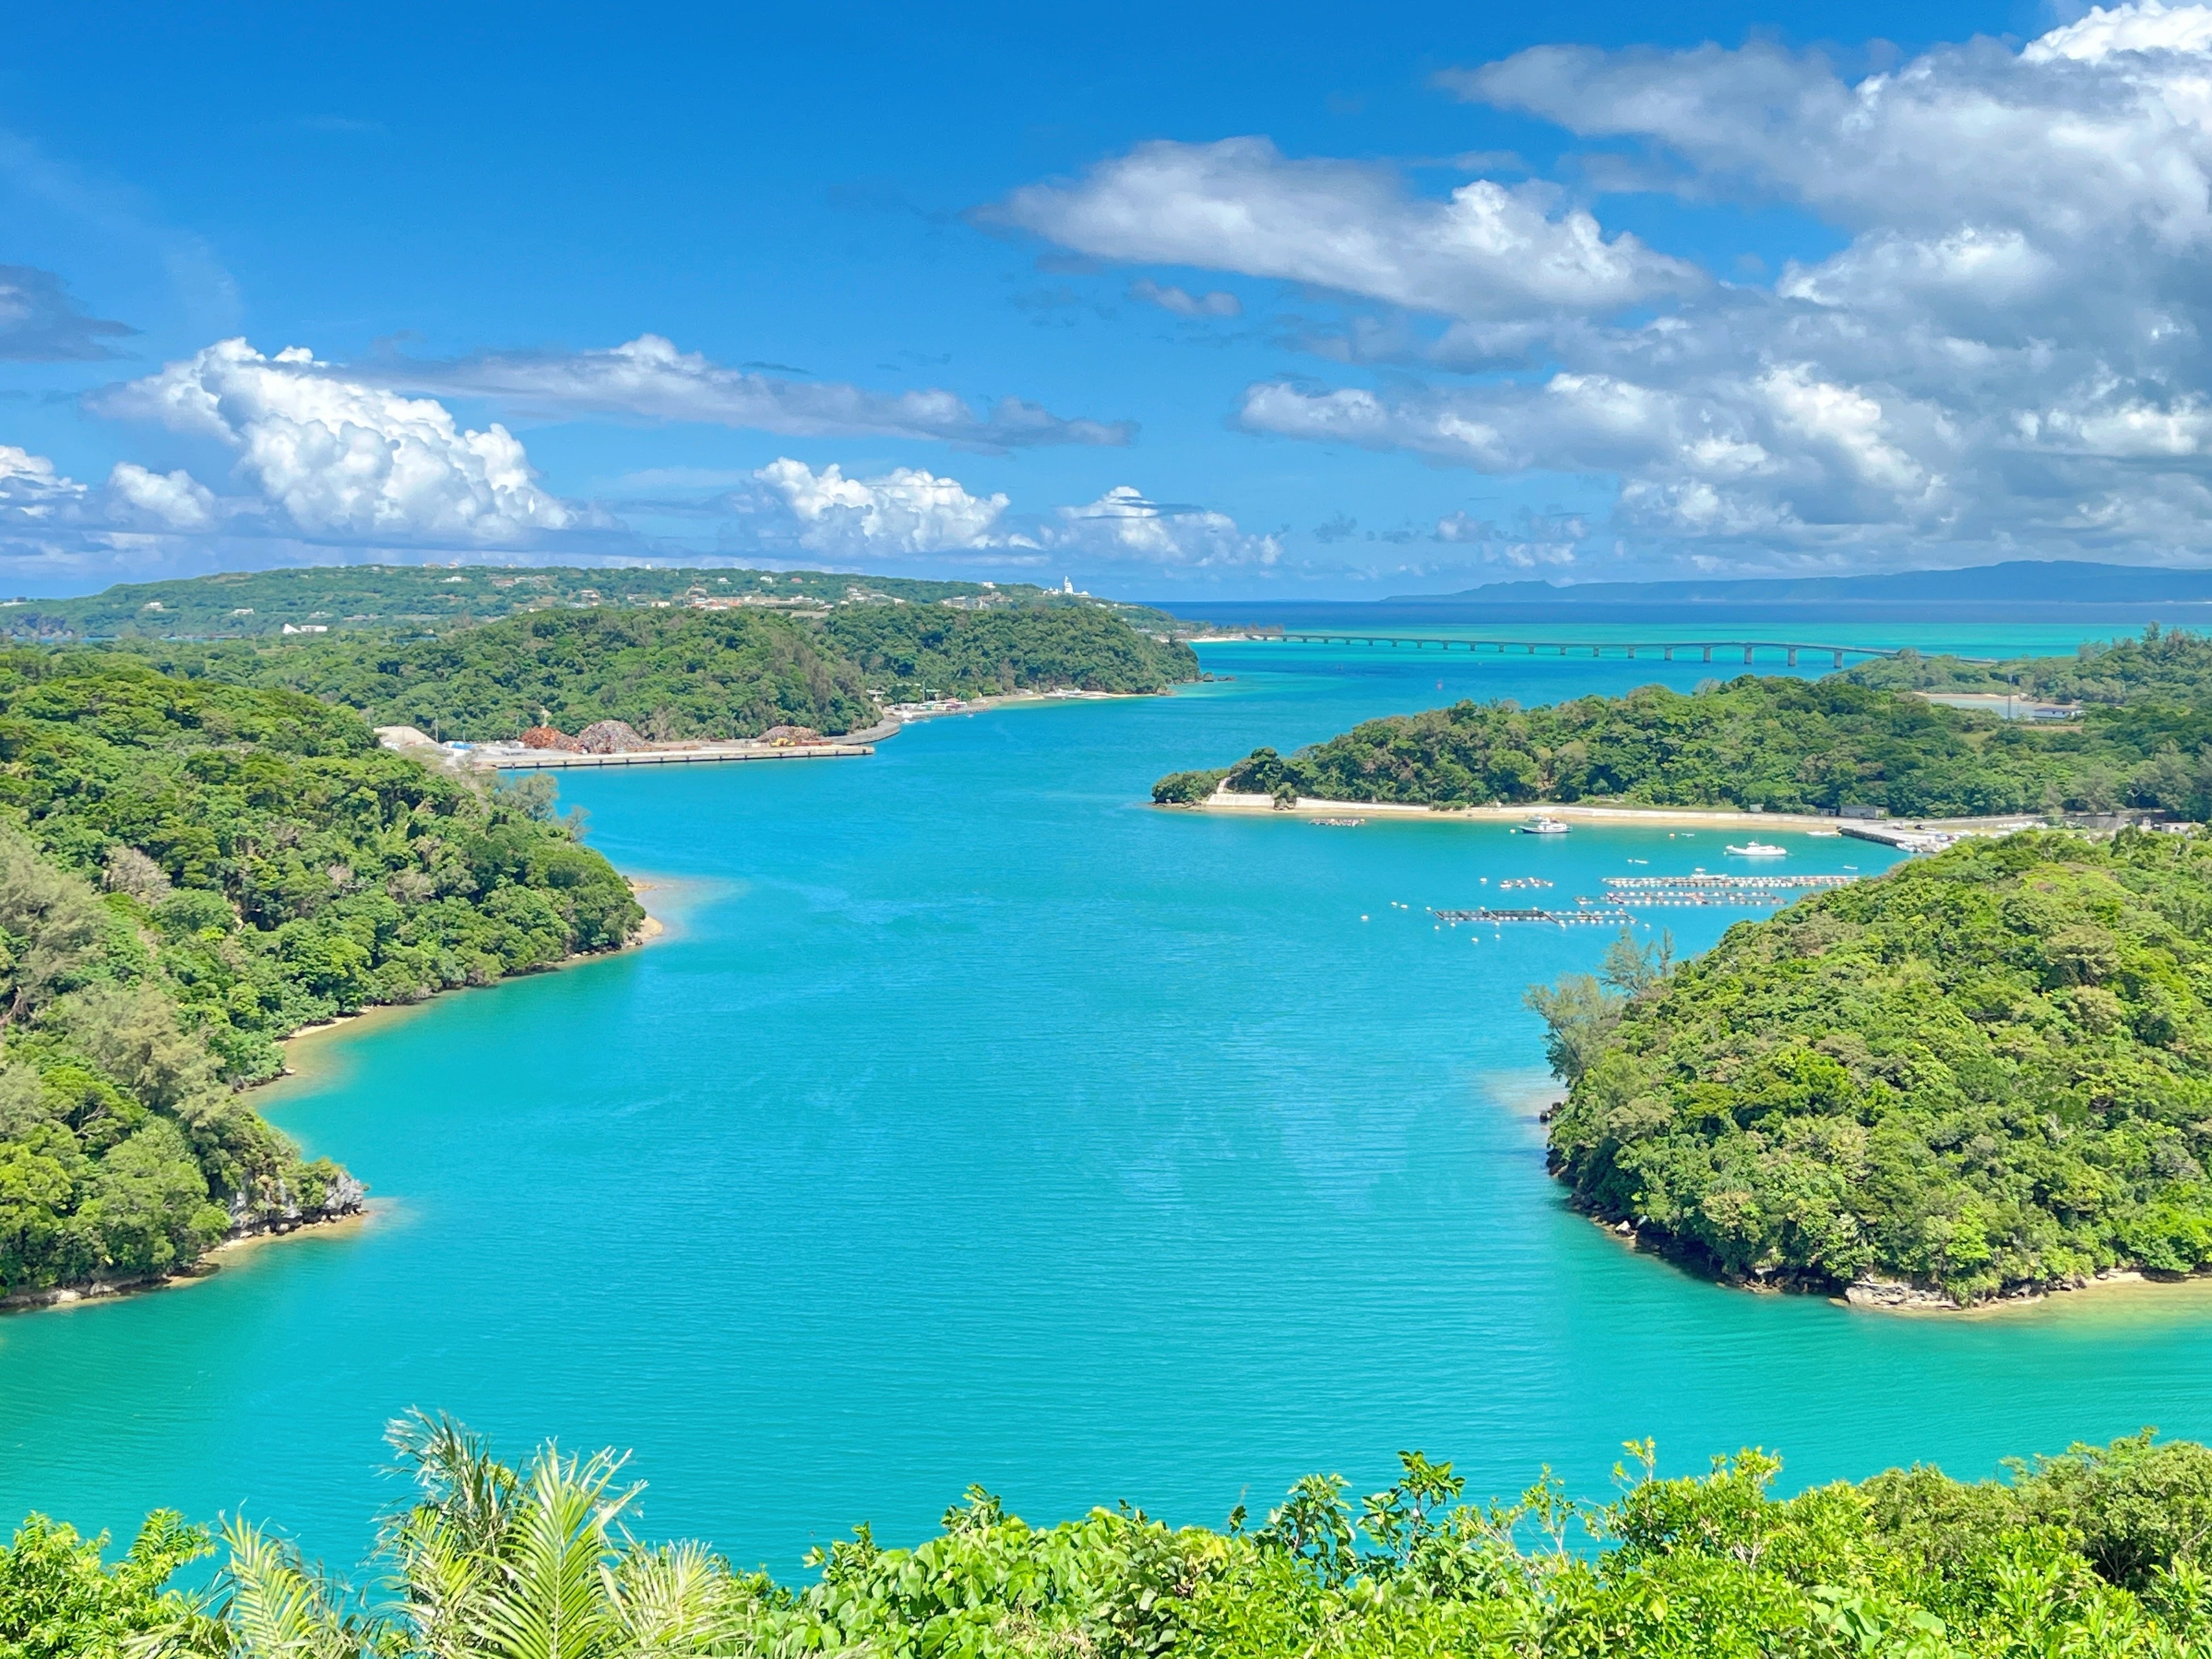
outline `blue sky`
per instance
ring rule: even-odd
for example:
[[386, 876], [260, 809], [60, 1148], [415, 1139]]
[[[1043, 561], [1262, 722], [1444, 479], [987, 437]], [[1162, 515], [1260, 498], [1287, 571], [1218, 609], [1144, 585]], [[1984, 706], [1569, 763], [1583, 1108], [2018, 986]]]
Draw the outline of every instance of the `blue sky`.
[[2212, 12], [2149, 4], [2106, 13], [2027, 5], [1407, 7], [866, 8], [42, 7], [20, 15], [0, 93], [0, 587], [58, 592], [137, 576], [337, 559], [694, 559], [1057, 580], [1139, 596], [1368, 597], [1513, 580], [1953, 566], [2025, 555], [2203, 563], [2212, 404], [2201, 338], [2212, 180]]

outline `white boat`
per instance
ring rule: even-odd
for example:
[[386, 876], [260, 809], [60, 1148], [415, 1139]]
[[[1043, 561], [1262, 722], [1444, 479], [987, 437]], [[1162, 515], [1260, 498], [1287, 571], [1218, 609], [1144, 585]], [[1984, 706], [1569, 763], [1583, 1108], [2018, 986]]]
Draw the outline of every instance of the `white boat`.
[[1728, 845], [1725, 851], [1731, 855], [1752, 857], [1777, 857], [1786, 856], [1786, 848], [1778, 845], [1754, 841], [1741, 846]]
[[1519, 833], [1542, 836], [1565, 835], [1570, 832], [1570, 826], [1563, 822], [1547, 816], [1539, 815], [1519, 826]]

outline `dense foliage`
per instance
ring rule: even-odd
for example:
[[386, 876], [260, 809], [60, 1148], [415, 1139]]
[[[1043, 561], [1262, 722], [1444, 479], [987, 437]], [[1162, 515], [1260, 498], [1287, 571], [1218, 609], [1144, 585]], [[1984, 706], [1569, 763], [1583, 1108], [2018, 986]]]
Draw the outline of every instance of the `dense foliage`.
[[362, 634], [282, 645], [142, 645], [134, 649], [166, 671], [234, 684], [283, 687], [362, 710], [374, 725], [410, 725], [437, 736], [485, 741], [514, 738], [541, 723], [574, 732], [601, 720], [623, 720], [653, 739], [747, 738], [786, 723], [837, 735], [870, 726], [881, 717], [878, 702], [939, 694], [970, 696], [1067, 685], [1108, 691], [1152, 691], [1198, 675], [1190, 648], [1139, 633], [1106, 609], [999, 605], [976, 611], [929, 605], [872, 604], [837, 608], [821, 622], [757, 611], [632, 609], [550, 610], [422, 639]]
[[408, 632], [443, 631], [546, 607], [648, 608], [732, 600], [811, 608], [848, 604], [1015, 604], [1094, 608], [1103, 603], [1135, 624], [1160, 632], [1174, 621], [1154, 611], [1017, 584], [1006, 586], [828, 573], [725, 569], [407, 566], [368, 564], [241, 573], [115, 586], [88, 597], [17, 600], [0, 606], [0, 632], [17, 639], [54, 641], [125, 637], [200, 640], [281, 635], [286, 627]]
[[242, 645], [152, 647], [148, 659], [174, 672], [237, 684], [283, 687], [362, 711], [372, 725], [410, 725], [438, 737], [510, 740], [533, 725], [553, 725], [572, 732], [599, 720], [622, 720], [654, 738], [750, 736], [781, 723], [839, 733], [871, 725], [878, 713], [858, 671], [802, 622], [767, 613], [594, 609], [546, 611], [422, 640], [361, 635], [272, 647]]
[[1730, 929], [1707, 956], [1662, 972], [1623, 944], [1608, 958], [1603, 981], [1577, 975], [1532, 997], [1550, 1024], [1553, 1065], [1571, 1086], [1550, 1128], [1553, 1164], [1586, 1207], [1741, 1279], [1831, 1286], [1871, 1279], [1929, 1287], [1962, 1304], [2008, 1290], [2075, 1282], [2113, 1267], [2184, 1274], [2212, 1263], [2212, 843], [2131, 830], [2105, 842], [2055, 831], [1975, 841]]
[[620, 945], [642, 918], [623, 880], [567, 825], [549, 821], [547, 790], [484, 792], [379, 748], [358, 715], [296, 694], [177, 679], [108, 653], [17, 653], [0, 659], [0, 1296], [95, 1279], [139, 1278], [189, 1262], [222, 1234], [351, 1202], [359, 1191], [329, 1164], [309, 1165], [245, 1106], [234, 1087], [278, 1069], [277, 1040], [301, 1025], [373, 1003], [404, 1001]]
[[1000, 607], [979, 612], [935, 607], [869, 605], [839, 608], [822, 625], [831, 645], [860, 665], [870, 684], [896, 700], [937, 694], [969, 696], [1063, 687], [1121, 693], [1158, 691], [1199, 677], [1199, 661], [1189, 647], [1137, 630], [1113, 613], [1095, 607], [1047, 609]]
[[732, 1566], [702, 1546], [643, 1544], [627, 1530], [639, 1487], [622, 1485], [618, 1456], [566, 1457], [549, 1447], [519, 1470], [500, 1463], [456, 1425], [417, 1417], [394, 1425], [393, 1438], [419, 1489], [416, 1503], [386, 1522], [374, 1600], [307, 1568], [291, 1548], [243, 1522], [225, 1529], [222, 1573], [204, 1596], [162, 1590], [162, 1574], [204, 1546], [206, 1535], [157, 1516], [128, 1559], [103, 1571], [97, 1545], [34, 1516], [0, 1558], [0, 1656], [65, 1659], [135, 1650], [234, 1659], [611, 1659], [865, 1654], [935, 1659], [1097, 1655], [1099, 1659], [1261, 1659], [1261, 1656], [1559, 1656], [1562, 1659], [1707, 1659], [1768, 1655], [1926, 1659], [2067, 1655], [2183, 1659], [2212, 1644], [2212, 1588], [2202, 1560], [2212, 1515], [2212, 1451], [2144, 1435], [2014, 1468], [2008, 1482], [1959, 1483], [1924, 1466], [1774, 1499], [1775, 1459], [1747, 1451], [1697, 1478], [1659, 1478], [1649, 1444], [1632, 1446], [1613, 1502], [1576, 1503], [1547, 1477], [1513, 1503], [1470, 1504], [1450, 1466], [1404, 1452], [1400, 1479], [1353, 1506], [1336, 1476], [1303, 1480], [1260, 1525], [1172, 1528], [1125, 1504], [1044, 1529], [1026, 1525], [979, 1488], [945, 1515], [941, 1533], [909, 1549], [881, 1547], [866, 1530], [811, 1558], [819, 1575], [799, 1589]]
[[2111, 705], [2151, 702], [2199, 707], [2212, 702], [2212, 638], [2182, 629], [2164, 630], [2152, 623], [2139, 639], [2082, 645], [2070, 656], [2011, 659], [1989, 665], [1952, 656], [1923, 656], [1911, 650], [1853, 667], [1844, 677], [1856, 683], [1875, 688], [1998, 695], [2014, 694], [2054, 702]]
[[[1753, 807], [1774, 811], [1832, 811], [1849, 803], [1883, 808], [1900, 816], [1956, 816], [2143, 806], [2201, 818], [2212, 815], [2212, 704], [2201, 710], [2155, 703], [2097, 710], [2081, 725], [2038, 728], [1834, 678], [1815, 681], [1746, 676], [1685, 696], [1654, 684], [1618, 698], [1587, 697], [1543, 708], [1468, 702], [1417, 714], [1376, 720], [1287, 758], [1263, 747], [1224, 774], [1231, 791], [1443, 805], [1596, 800], [1632, 805]], [[1204, 774], [1179, 773], [1160, 781], [1156, 799], [1188, 799]]]
[[88, 884], [44, 859], [20, 831], [0, 825], [0, 1297], [21, 1296], [59, 1285], [150, 1278], [190, 1263], [228, 1232], [352, 1207], [360, 1190], [327, 1161], [308, 1165], [226, 1085], [204, 1040], [185, 1030], [140, 908], [126, 894], [98, 898]]

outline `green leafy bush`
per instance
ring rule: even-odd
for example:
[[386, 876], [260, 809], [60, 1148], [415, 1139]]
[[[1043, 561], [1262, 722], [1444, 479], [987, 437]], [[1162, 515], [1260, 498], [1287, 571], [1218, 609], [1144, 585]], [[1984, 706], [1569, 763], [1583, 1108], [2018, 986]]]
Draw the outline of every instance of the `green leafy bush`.
[[1184, 771], [1169, 775], [1154, 783], [1152, 799], [1158, 804], [1177, 805], [1195, 805], [1210, 799], [1227, 774], [1222, 769]]
[[815, 1577], [797, 1587], [732, 1567], [704, 1545], [641, 1543], [630, 1531], [639, 1486], [621, 1485], [619, 1455], [568, 1456], [549, 1446], [514, 1468], [451, 1420], [416, 1417], [394, 1424], [392, 1438], [417, 1485], [415, 1502], [385, 1523], [373, 1600], [307, 1567], [293, 1548], [244, 1522], [226, 1528], [223, 1571], [203, 1602], [161, 1590], [162, 1577], [198, 1547], [200, 1536], [159, 1516], [130, 1559], [102, 1570], [96, 1548], [35, 1517], [0, 1558], [0, 1655], [51, 1659], [115, 1653], [118, 1644], [223, 1659], [413, 1659], [414, 1656], [886, 1656], [939, 1659], [1096, 1656], [1103, 1659], [1275, 1659], [1293, 1655], [1706, 1659], [1711, 1656], [1962, 1659], [2023, 1655], [2185, 1659], [2212, 1638], [2201, 1526], [2205, 1449], [2142, 1437], [2014, 1468], [2009, 1482], [1959, 1483], [1925, 1466], [1774, 1498], [1778, 1459], [1748, 1450], [1693, 1478], [1660, 1478], [1650, 1443], [1632, 1446], [1612, 1502], [1574, 1502], [1548, 1475], [1513, 1502], [1470, 1503], [1451, 1465], [1404, 1451], [1398, 1480], [1354, 1504], [1337, 1476], [1304, 1479], [1256, 1526], [1238, 1508], [1224, 1528], [1173, 1528], [1125, 1504], [1047, 1528], [1027, 1525], [980, 1488], [946, 1512], [939, 1532], [908, 1548], [882, 1546], [867, 1528], [810, 1557]]

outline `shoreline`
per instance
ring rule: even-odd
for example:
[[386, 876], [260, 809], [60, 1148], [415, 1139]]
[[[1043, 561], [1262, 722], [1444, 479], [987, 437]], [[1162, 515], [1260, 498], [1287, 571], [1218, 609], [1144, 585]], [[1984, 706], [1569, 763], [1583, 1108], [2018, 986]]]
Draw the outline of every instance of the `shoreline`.
[[[301, 1237], [325, 1237], [366, 1224], [392, 1202], [362, 1199], [349, 1209], [230, 1231], [191, 1263], [161, 1273], [127, 1279], [102, 1280], [0, 1297], [0, 1316], [74, 1306], [189, 1285], [216, 1277], [222, 1268], [219, 1255]], [[465, 985], [447, 988], [413, 1002], [376, 1004], [300, 1028], [279, 1040], [284, 1066], [276, 1074], [235, 1091], [252, 1097], [278, 1091], [255, 1110], [264, 1118], [283, 1103], [282, 1085], [290, 1082], [302, 1086], [329, 1073], [331, 1063], [321, 1054], [328, 1039], [339, 1034], [357, 1035], [364, 1021], [378, 1026], [420, 1012], [450, 993], [490, 988]], [[525, 973], [554, 972], [589, 962], [608, 959], [675, 937], [666, 922], [649, 911], [626, 942], [610, 951], [576, 953]], [[633, 896], [677, 886], [673, 880], [628, 877]], [[495, 985], [526, 976], [517, 973], [490, 982]]]
[[894, 705], [897, 718], [902, 724], [917, 724], [927, 720], [1017, 708], [1091, 702], [1112, 702], [1173, 695], [1173, 687], [1162, 690], [1131, 692], [1089, 691], [1075, 689], [1046, 691], [1026, 690], [958, 702], [957, 706]]
[[[424, 1009], [453, 993], [487, 988], [536, 974], [556, 972], [587, 963], [611, 959], [676, 936], [664, 920], [647, 909], [643, 921], [623, 944], [611, 950], [572, 953], [558, 961], [503, 976], [487, 986], [463, 985], [446, 988], [413, 1002], [374, 1004], [299, 1028], [278, 1041], [284, 1057], [283, 1070], [239, 1091], [250, 1095], [275, 1088], [289, 1079], [313, 1076], [324, 1067], [298, 1067], [293, 1064], [295, 1049], [304, 1055], [315, 1054], [329, 1038], [343, 1033], [356, 1034], [358, 1026], [386, 1024]], [[676, 886], [671, 879], [626, 877], [634, 896]]]
[[2172, 1291], [2195, 1286], [2201, 1295], [2212, 1295], [2212, 1267], [2188, 1274], [2156, 1274], [2135, 1267], [2111, 1267], [2080, 1279], [2051, 1281], [2002, 1291], [1977, 1302], [1960, 1304], [1943, 1291], [1895, 1280], [1862, 1279], [1839, 1288], [1832, 1280], [1812, 1283], [1789, 1278], [1755, 1279], [1729, 1277], [1712, 1271], [1710, 1256], [1664, 1232], [1644, 1231], [1630, 1219], [1611, 1221], [1581, 1206], [1569, 1191], [1568, 1206], [1631, 1254], [1655, 1257], [1687, 1277], [1723, 1290], [1742, 1292], [1756, 1297], [1802, 1296], [1822, 1299], [1838, 1310], [1895, 1317], [1992, 1319], [2023, 1314], [2028, 1310], [2119, 1304], [2130, 1299], [2113, 1292], [2128, 1291], [2142, 1299], [2139, 1305], [2165, 1303], [2161, 1312], [2173, 1311]]
[[1755, 812], [1733, 808], [1597, 805], [1559, 803], [1451, 806], [1299, 797], [1294, 806], [1278, 806], [1268, 795], [1218, 793], [1198, 803], [1150, 803], [1162, 810], [1232, 816], [1273, 816], [1289, 818], [1358, 815], [1445, 823], [1519, 824], [1539, 816], [1582, 822], [1591, 826], [1685, 824], [1717, 828], [1859, 835], [1863, 838], [1888, 842], [1893, 836], [1960, 834], [2041, 826], [2045, 819], [2016, 815], [2003, 817], [1939, 819], [1848, 819], [1813, 813]]
[[222, 1270], [217, 1257], [303, 1237], [323, 1238], [365, 1226], [392, 1208], [390, 1202], [364, 1203], [337, 1215], [303, 1218], [286, 1224], [267, 1224], [226, 1235], [192, 1263], [160, 1273], [125, 1279], [97, 1280], [83, 1285], [62, 1285], [0, 1297], [0, 1316], [110, 1303], [166, 1290], [185, 1287], [215, 1279]]

